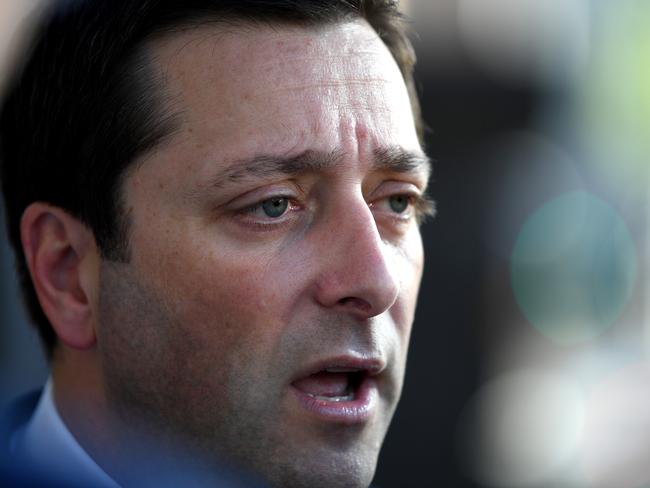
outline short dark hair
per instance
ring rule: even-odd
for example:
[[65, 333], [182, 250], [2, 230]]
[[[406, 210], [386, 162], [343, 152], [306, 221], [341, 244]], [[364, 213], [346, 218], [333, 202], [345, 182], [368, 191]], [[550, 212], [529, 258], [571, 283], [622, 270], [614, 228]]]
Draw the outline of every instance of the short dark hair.
[[413, 80], [415, 56], [395, 0], [54, 0], [43, 17], [25, 61], [10, 81], [0, 112], [0, 162], [8, 235], [15, 252], [17, 270], [27, 308], [41, 335], [49, 357], [56, 343], [56, 336], [38, 301], [27, 267], [20, 239], [20, 219], [27, 206], [36, 201], [43, 201], [61, 208], [80, 220], [92, 230], [103, 259], [128, 262], [128, 214], [122, 206], [121, 189], [125, 171], [132, 162], [160, 143], [175, 130], [175, 119], [164, 108], [162, 80], [153, 75], [146, 48], [151, 39], [178, 28], [209, 21], [227, 21], [308, 26], [326, 25], [363, 18], [373, 27], [395, 58], [408, 88], [418, 133], [422, 140], [422, 122]]

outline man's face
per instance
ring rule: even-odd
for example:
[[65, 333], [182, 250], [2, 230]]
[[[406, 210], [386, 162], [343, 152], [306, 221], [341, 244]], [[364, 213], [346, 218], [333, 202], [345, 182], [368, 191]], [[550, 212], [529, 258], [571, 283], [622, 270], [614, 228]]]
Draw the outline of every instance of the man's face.
[[411, 326], [424, 259], [417, 221], [418, 201], [427, 184], [428, 168], [418, 142], [404, 82], [390, 53], [367, 24], [359, 22], [319, 29], [244, 27], [206, 27], [177, 33], [155, 43], [151, 52], [165, 79], [170, 106], [182, 115], [182, 128], [166, 143], [133, 167], [124, 180], [124, 201], [130, 220], [130, 262], [102, 264], [98, 339], [110, 403], [127, 418], [134, 413], [140, 423], [169, 428], [170, 434], [189, 439], [204, 452], [224, 453], [248, 465], [279, 486], [364, 486], [371, 481], [380, 447], [400, 395]]

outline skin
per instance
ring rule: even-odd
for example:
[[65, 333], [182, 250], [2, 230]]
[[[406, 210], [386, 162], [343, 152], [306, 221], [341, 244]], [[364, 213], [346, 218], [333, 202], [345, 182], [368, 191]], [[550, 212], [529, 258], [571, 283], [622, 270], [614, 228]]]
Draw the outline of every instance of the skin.
[[[169, 141], [133, 165], [124, 178], [123, 201], [130, 220], [129, 263], [105, 262], [91, 255], [80, 267], [96, 340], [89, 348], [62, 346], [54, 365], [55, 398], [65, 422], [96, 461], [120, 483], [134, 484], [128, 466], [144, 467], [157, 456], [156, 474], [182, 461], [208, 474], [214, 461], [229, 457], [258, 473], [275, 486], [360, 487], [371, 483], [379, 450], [400, 396], [409, 340], [423, 264], [423, 254], [415, 204], [426, 189], [429, 167], [425, 163], [403, 170], [377, 166], [376, 152], [387, 145], [424, 157], [417, 138], [405, 85], [395, 62], [373, 30], [362, 21], [315, 29], [292, 27], [202, 27], [170, 35], [151, 44], [152, 58], [166, 81], [168, 100], [181, 117], [181, 126]], [[315, 362], [345, 355], [380, 358], [385, 367], [377, 377], [377, 402], [367, 421], [351, 425], [322, 420], [301, 406], [290, 386], [296, 375]], [[307, 151], [337, 155], [334, 162], [290, 175], [269, 170], [252, 176], [245, 171], [246, 161], [259, 156], [292, 157]], [[287, 198], [287, 212], [271, 219], [260, 204], [273, 197]], [[410, 203], [403, 213], [390, 206], [394, 195], [407, 195]], [[223, 177], [224, 171], [242, 170], [234, 177]]]

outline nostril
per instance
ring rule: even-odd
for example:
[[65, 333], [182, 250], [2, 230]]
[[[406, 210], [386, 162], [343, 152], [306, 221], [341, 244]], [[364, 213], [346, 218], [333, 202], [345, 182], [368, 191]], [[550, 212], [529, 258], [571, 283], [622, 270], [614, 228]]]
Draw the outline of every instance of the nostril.
[[360, 298], [356, 297], [346, 297], [339, 300], [339, 304], [349, 308], [354, 308], [366, 313], [371, 310], [371, 305], [366, 301]]

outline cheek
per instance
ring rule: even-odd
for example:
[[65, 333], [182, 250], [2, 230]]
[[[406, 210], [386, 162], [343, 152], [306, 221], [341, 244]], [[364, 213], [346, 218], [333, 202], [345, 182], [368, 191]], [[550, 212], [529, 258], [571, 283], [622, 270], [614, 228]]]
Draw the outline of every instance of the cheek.
[[237, 363], [247, 363], [247, 369], [255, 365], [249, 358], [254, 355], [261, 359], [269, 354], [282, 331], [283, 319], [292, 305], [286, 276], [270, 265], [269, 260], [237, 251], [229, 252], [225, 246], [213, 246], [212, 251], [205, 245], [195, 245], [186, 241], [177, 243], [173, 248], [185, 250], [154, 271], [151, 285], [164, 284], [161, 293], [169, 303], [170, 308], [185, 336], [193, 338], [195, 343], [214, 358], [227, 356]]
[[423, 271], [424, 261], [424, 255], [421, 237], [418, 229], [414, 227], [414, 230], [402, 241], [400, 246], [397, 248], [395, 262], [397, 263], [395, 272], [399, 278], [400, 284], [400, 294], [397, 302], [391, 311], [394, 314], [399, 314], [399, 317], [395, 316], [395, 323], [407, 328], [406, 333], [410, 333], [410, 328], [414, 317], [417, 299]]

